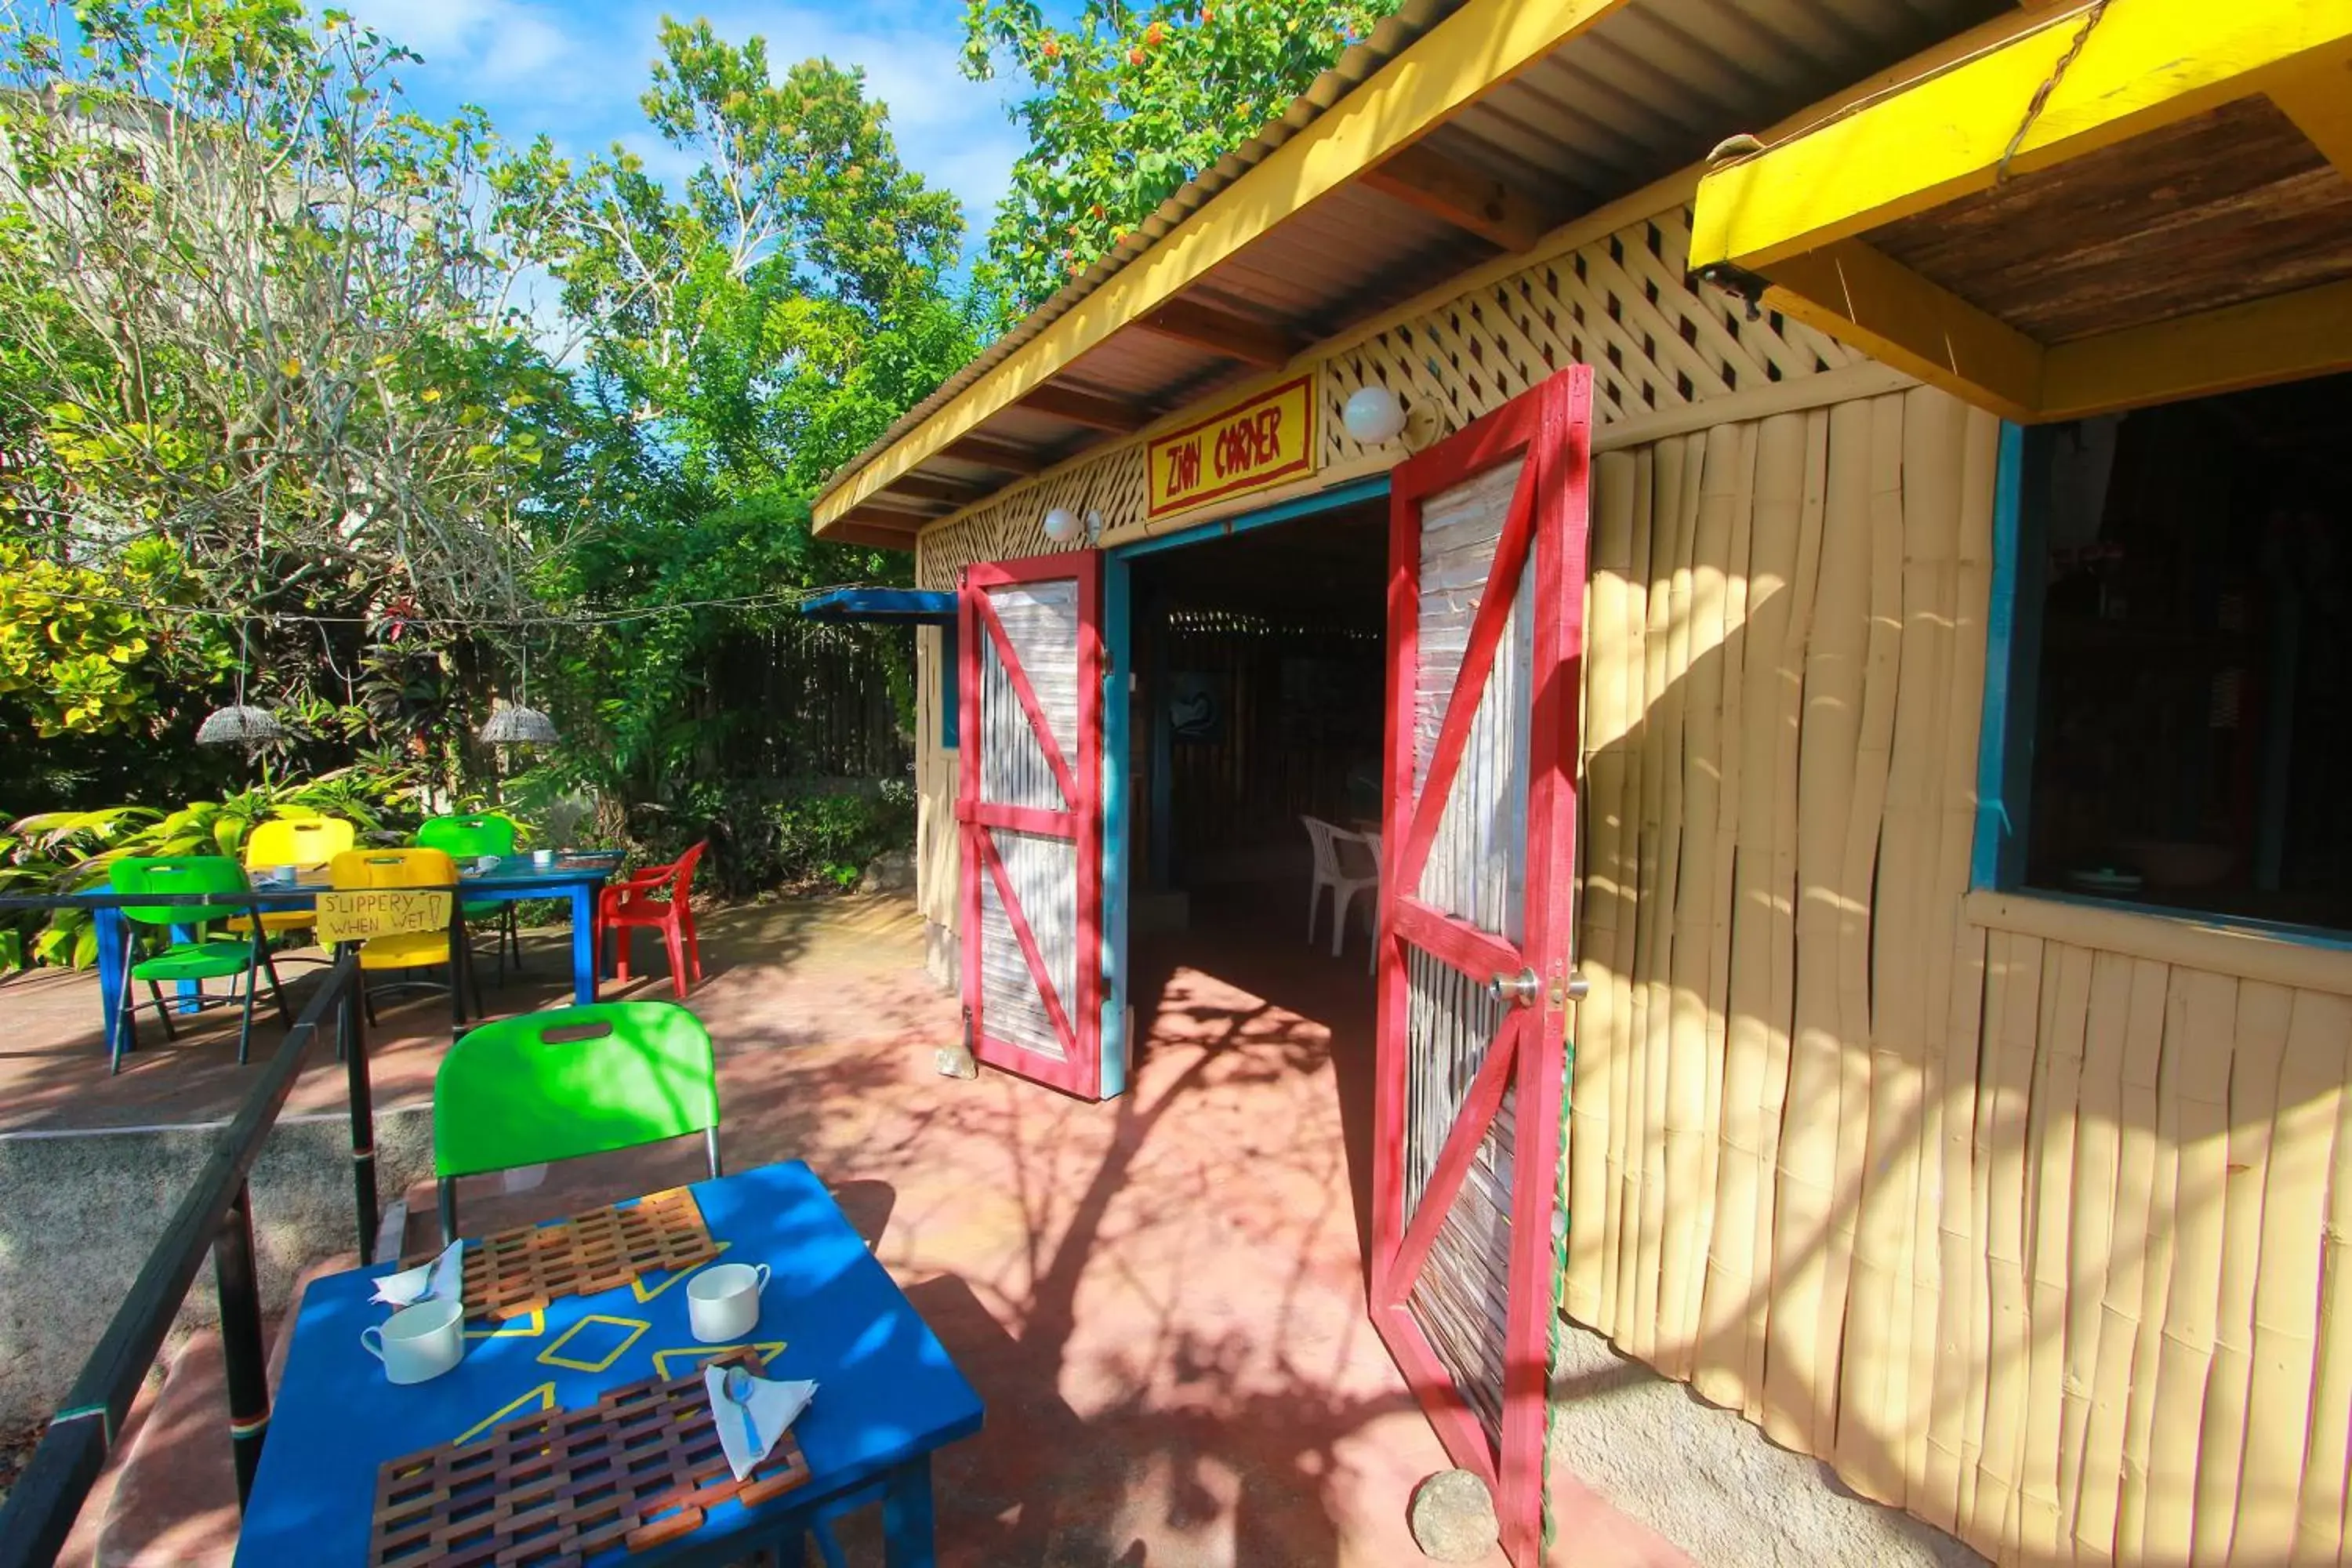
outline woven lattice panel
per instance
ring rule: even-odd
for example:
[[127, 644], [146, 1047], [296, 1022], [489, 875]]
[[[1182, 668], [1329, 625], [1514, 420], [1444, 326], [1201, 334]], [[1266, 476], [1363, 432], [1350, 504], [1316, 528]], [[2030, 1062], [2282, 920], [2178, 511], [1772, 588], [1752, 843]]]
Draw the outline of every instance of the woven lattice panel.
[[1723, 291], [1685, 284], [1689, 215], [1678, 207], [1580, 248], [1469, 290], [1443, 306], [1332, 356], [1323, 380], [1325, 460], [1332, 464], [1363, 458], [1369, 450], [1348, 436], [1339, 415], [1348, 396], [1367, 384], [1388, 385], [1415, 416], [1410, 428], [1416, 447], [1457, 430], [1572, 363], [1595, 367], [1595, 414], [1603, 424], [1847, 365], [1859, 356], [1820, 333], [1771, 313], [1749, 322], [1742, 307]]
[[976, 562], [1018, 559], [1067, 548], [1045, 538], [1042, 519], [1055, 507], [1066, 507], [1084, 521], [1097, 516], [1102, 532], [1142, 521], [1146, 510], [1144, 447], [1139, 442], [1046, 476], [945, 526], [928, 529], [918, 539], [917, 585], [932, 590], [953, 590], [962, 568]]
[[[379, 1470], [369, 1557], [370, 1568], [571, 1568], [618, 1543], [636, 1552], [669, 1542], [702, 1526], [708, 1509], [731, 1498], [753, 1507], [806, 1481], [811, 1473], [796, 1440], [787, 1432], [745, 1481], [736, 1481], [724, 1454], [701, 1368], [675, 1379], [647, 1379], [607, 1394], [588, 1410], [541, 1412], [514, 1421], [467, 1445], [446, 1445], [385, 1462]], [[748, 1349], [712, 1359], [761, 1371], [759, 1356]]]
[[[1416, 448], [1460, 428], [1572, 363], [1595, 366], [1595, 417], [1605, 424], [1846, 366], [1863, 356], [1806, 326], [1770, 312], [1751, 322], [1741, 305], [1722, 290], [1685, 283], [1689, 213], [1677, 206], [1567, 254], [1532, 264], [1332, 355], [1322, 366], [1320, 422], [1326, 464], [1354, 462], [1374, 454], [1346, 434], [1340, 412], [1349, 395], [1370, 383], [1391, 387], [1413, 414], [1410, 437]], [[1044, 514], [1056, 505], [1099, 515], [1105, 531], [1142, 520], [1147, 501], [1143, 446], [1135, 443], [1070, 467], [920, 536], [916, 580], [925, 589], [953, 589], [961, 568], [976, 561], [1016, 559], [1055, 550], [1041, 530]]]
[[493, 1234], [463, 1252], [463, 1300], [468, 1318], [503, 1321], [545, 1309], [553, 1300], [594, 1294], [626, 1284], [646, 1273], [689, 1268], [718, 1255], [691, 1189], [681, 1187], [649, 1195], [632, 1205], [609, 1206], [547, 1225], [520, 1226]]

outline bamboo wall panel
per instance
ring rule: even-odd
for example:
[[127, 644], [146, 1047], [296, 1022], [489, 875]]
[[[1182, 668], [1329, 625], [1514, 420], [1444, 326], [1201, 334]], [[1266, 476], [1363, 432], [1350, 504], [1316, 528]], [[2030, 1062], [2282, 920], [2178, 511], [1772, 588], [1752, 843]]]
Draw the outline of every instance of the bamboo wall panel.
[[1991, 419], [1924, 388], [1709, 429], [1597, 458], [1589, 608], [1581, 966], [1593, 989], [1577, 1018], [1569, 1171], [1568, 1311], [1834, 1468], [1858, 1491], [1917, 1513], [2001, 1563], [2341, 1563], [2352, 1409], [2352, 955], [2262, 955], [2230, 973], [2228, 942], [2050, 902], [1968, 896], [1997, 432]]
[[953, 682], [940, 679], [947, 638], [941, 627], [918, 627], [917, 731], [916, 740], [918, 901], [924, 919], [934, 925], [951, 929], [957, 924], [959, 847], [955, 807], [958, 752], [942, 746], [942, 706], [955, 696]]

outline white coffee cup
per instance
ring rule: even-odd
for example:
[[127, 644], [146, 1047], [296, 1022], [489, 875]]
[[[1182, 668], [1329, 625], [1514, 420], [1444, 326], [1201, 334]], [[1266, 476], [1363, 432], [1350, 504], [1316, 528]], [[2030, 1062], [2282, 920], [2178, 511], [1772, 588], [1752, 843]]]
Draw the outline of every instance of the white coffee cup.
[[757, 1325], [760, 1315], [760, 1296], [772, 1273], [767, 1265], [722, 1264], [709, 1268], [688, 1279], [687, 1287], [690, 1329], [696, 1340], [708, 1343], [726, 1342], [748, 1337]]
[[388, 1382], [396, 1384], [410, 1384], [430, 1380], [456, 1367], [464, 1354], [462, 1303], [445, 1300], [431, 1300], [400, 1310], [380, 1326], [372, 1325], [360, 1332], [361, 1345], [383, 1364]]
[[542, 868], [552, 867], [557, 857], [552, 849], [539, 849], [532, 852], [532, 862], [534, 866]]

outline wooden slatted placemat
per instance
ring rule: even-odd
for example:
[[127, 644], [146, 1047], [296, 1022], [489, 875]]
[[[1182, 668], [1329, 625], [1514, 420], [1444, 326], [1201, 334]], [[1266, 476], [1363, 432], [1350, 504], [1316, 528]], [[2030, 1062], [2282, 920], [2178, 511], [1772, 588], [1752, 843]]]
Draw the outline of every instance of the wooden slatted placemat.
[[467, 1317], [501, 1321], [528, 1315], [563, 1297], [593, 1295], [655, 1271], [682, 1269], [706, 1261], [719, 1254], [690, 1188], [679, 1187], [651, 1194], [628, 1206], [611, 1205], [550, 1224], [518, 1227], [493, 1234], [463, 1252], [463, 1300]]
[[[668, 1542], [702, 1526], [708, 1510], [730, 1498], [755, 1507], [804, 1482], [811, 1473], [795, 1438], [787, 1432], [745, 1481], [735, 1480], [724, 1455], [700, 1367], [677, 1379], [651, 1378], [605, 1394], [592, 1409], [540, 1413], [515, 1420], [465, 1446], [450, 1444], [386, 1462], [379, 1469], [368, 1560], [371, 1568], [572, 1568], [618, 1543], [634, 1552]], [[744, 1348], [712, 1359], [761, 1372], [758, 1353]]]

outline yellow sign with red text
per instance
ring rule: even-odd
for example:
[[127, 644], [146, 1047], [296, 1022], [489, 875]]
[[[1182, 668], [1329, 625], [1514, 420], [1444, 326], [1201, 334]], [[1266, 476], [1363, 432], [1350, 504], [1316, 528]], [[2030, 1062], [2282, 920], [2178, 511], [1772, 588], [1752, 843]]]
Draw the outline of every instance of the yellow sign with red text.
[[1218, 500], [1244, 495], [1312, 474], [1320, 464], [1315, 429], [1315, 380], [1311, 374], [1274, 387], [1182, 429], [1153, 438], [1148, 444], [1149, 482], [1148, 517], [1155, 520]]

